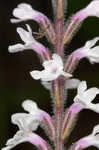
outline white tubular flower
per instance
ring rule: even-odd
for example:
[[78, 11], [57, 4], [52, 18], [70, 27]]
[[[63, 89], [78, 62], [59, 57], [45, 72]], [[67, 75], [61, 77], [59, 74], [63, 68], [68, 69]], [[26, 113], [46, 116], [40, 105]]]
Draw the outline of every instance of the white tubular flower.
[[6, 145], [7, 146], [1, 149], [2, 150], [9, 150], [16, 146], [17, 145], [21, 143], [29, 141], [28, 140], [29, 134], [30, 133], [26, 134], [27, 133], [20, 130], [15, 134], [15, 136], [7, 141]]
[[99, 113], [99, 104], [93, 104], [92, 102], [94, 98], [95, 98], [98, 93], [99, 95], [99, 89], [94, 87], [95, 88], [91, 88], [87, 90], [87, 85], [85, 81], [82, 81], [79, 85], [77, 90], [77, 94], [74, 99], [74, 102], [78, 104], [79, 106], [79, 103], [81, 107], [82, 105], [82, 108], [90, 109], [98, 113]]
[[23, 4], [19, 4], [13, 11], [13, 15], [17, 18], [15, 20], [14, 18], [12, 19], [11, 20], [12, 23], [17, 23], [23, 21], [29, 20], [33, 20], [37, 22], [46, 33], [46, 34], [50, 41], [51, 42], [54, 44], [55, 42], [55, 32], [53, 26], [53, 25], [50, 21], [44, 14], [37, 11], [32, 8], [31, 5], [25, 3], [21, 3]]
[[99, 63], [99, 46], [94, 47], [92, 46], [95, 46], [96, 43], [99, 39], [99, 37], [97, 37], [92, 40], [86, 42], [85, 46], [80, 48], [73, 52], [74, 59], [81, 59], [85, 57], [89, 59], [88, 60], [92, 63]]
[[33, 144], [39, 148], [41, 148], [45, 150], [47, 150], [47, 146], [46, 143], [41, 137], [31, 131], [35, 131], [45, 115], [44, 114], [45, 112], [39, 109], [38, 108], [35, 102], [34, 102], [30, 100], [25, 100], [27, 101], [24, 101], [22, 105], [24, 109], [25, 110], [29, 112], [30, 113], [17, 113], [13, 115], [12, 115], [11, 119], [12, 123], [18, 126], [19, 127], [19, 131], [15, 134], [15, 136], [7, 141], [6, 145], [7, 146], [1, 149], [4, 150], [9, 150], [16, 146], [17, 145], [24, 142], [29, 142]]
[[62, 60], [60, 56], [56, 54], [53, 54], [52, 59], [47, 61], [44, 61], [43, 65], [44, 69], [43, 71], [37, 71], [37, 70], [30, 72], [31, 76], [35, 79], [37, 80], [40, 79], [43, 81], [50, 81], [54, 80], [60, 76], [61, 75], [65, 76], [67, 78], [71, 77], [72, 75], [63, 71], [63, 64]]
[[24, 43], [25, 44], [19, 44], [21, 43], [17, 44], [11, 46], [10, 45], [8, 49], [10, 53], [11, 52], [12, 53], [21, 51], [29, 49], [33, 49], [36, 53], [41, 54], [45, 53], [47, 56], [47, 51], [45, 47], [34, 39], [32, 35], [32, 31], [29, 25], [26, 24], [27, 28], [28, 31], [27, 31], [22, 28], [17, 28], [17, 32], [21, 38]]
[[20, 3], [17, 7], [17, 8], [14, 9], [13, 14], [16, 18], [19, 18], [17, 19], [11, 19], [12, 24], [13, 23], [16, 23], [27, 20], [32, 19], [36, 20], [39, 19], [39, 15], [40, 13], [32, 8], [31, 5], [23, 3], [21, 5]]
[[94, 0], [83, 10], [84, 12], [85, 14], [86, 12], [86, 17], [89, 16], [94, 16], [99, 17], [99, 0]]
[[79, 21], [82, 21], [88, 17], [92, 16], [99, 17], [99, 0], [92, 0], [92, 2], [86, 7], [77, 12], [73, 17], [73, 20], [79, 19]]
[[[55, 131], [54, 126], [52, 120], [52, 119], [48, 113], [42, 110], [37, 107], [36, 103], [30, 100], [27, 100], [23, 102], [22, 105], [22, 106], [24, 109], [25, 110], [28, 112], [30, 113], [28, 114], [32, 114], [30, 115], [37, 117], [35, 118], [41, 122], [42, 120], [42, 124], [46, 127], [46, 130], [48, 128], [47, 134], [48, 132], [52, 138], [53, 136], [53, 139], [55, 135]], [[34, 125], [38, 123], [37, 121]]]
[[15, 136], [7, 141], [6, 145], [7, 146], [1, 149], [2, 150], [9, 150], [20, 144], [25, 142], [29, 142], [37, 147], [43, 149], [41, 150], [45, 149], [43, 150], [48, 150], [47, 145], [45, 141], [45, 139], [44, 141], [41, 137], [34, 133], [30, 132], [26, 132], [22, 130], [19, 130], [15, 135]]
[[79, 148], [84, 149], [90, 146], [94, 146], [98, 148], [99, 148], [99, 125], [96, 125], [93, 130], [92, 134], [89, 135], [85, 137], [80, 139], [80, 140], [75, 143], [75, 150], [78, 150]]

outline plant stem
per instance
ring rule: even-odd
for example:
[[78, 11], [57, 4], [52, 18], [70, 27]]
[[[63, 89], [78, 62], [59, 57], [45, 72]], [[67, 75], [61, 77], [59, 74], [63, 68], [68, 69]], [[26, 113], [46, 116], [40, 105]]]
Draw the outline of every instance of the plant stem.
[[[55, 133], [56, 131], [55, 140], [55, 150], [63, 150], [64, 143], [63, 142], [61, 138], [62, 123], [63, 119], [62, 120], [63, 110], [62, 104], [63, 102], [63, 88], [62, 79], [60, 78], [61, 79], [57, 78], [59, 79], [54, 80], [52, 84], [53, 84], [53, 97], [55, 101], [55, 129], [56, 127]], [[55, 27], [56, 38], [55, 47], [54, 47], [57, 54], [61, 56], [63, 58], [64, 58], [64, 54], [63, 50], [64, 46], [62, 41], [63, 37], [63, 31], [64, 15], [64, 0], [55, 0]]]
[[64, 0], [56, 0], [56, 5], [55, 3], [56, 7], [56, 12], [55, 21], [55, 25], [56, 39], [55, 49], [56, 53], [58, 53], [62, 58], [64, 56], [63, 52], [63, 48], [64, 46], [62, 41], [63, 37], [63, 24], [64, 20], [63, 16], [65, 15], [63, 15], [64, 11], [63, 13], [64, 7], [63, 8], [64, 2]]
[[53, 95], [55, 102], [55, 108], [56, 106], [55, 111], [55, 129], [56, 127], [55, 134], [55, 149], [58, 150], [63, 150], [63, 145], [64, 145], [61, 139], [61, 132], [62, 126], [62, 122], [63, 118], [62, 120], [63, 110], [62, 106], [63, 94], [63, 86], [59, 83], [61, 83], [61, 80], [57, 79], [58, 80], [53, 81]]

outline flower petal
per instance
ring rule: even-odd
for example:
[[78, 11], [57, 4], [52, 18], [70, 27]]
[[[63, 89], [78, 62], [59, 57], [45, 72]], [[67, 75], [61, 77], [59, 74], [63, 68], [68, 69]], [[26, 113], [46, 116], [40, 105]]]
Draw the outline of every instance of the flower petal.
[[99, 39], [99, 37], [95, 37], [95, 38], [91, 40], [86, 42], [85, 46], [86, 48], [90, 48], [94, 46]]
[[32, 19], [33, 15], [35, 15], [35, 10], [32, 9], [31, 5], [24, 3], [20, 4], [17, 6], [18, 7], [14, 9], [13, 14], [14, 16], [21, 19], [21, 21], [24, 20]]
[[35, 114], [35, 116], [38, 110], [37, 104], [33, 101], [31, 100], [26, 100], [22, 103], [22, 107], [25, 108], [23, 109], [29, 112], [31, 114]]
[[99, 104], [95, 104], [91, 103], [89, 105], [88, 104], [86, 108], [92, 110], [97, 113], [99, 113]]
[[51, 90], [51, 89], [52, 85], [51, 87], [51, 82], [41, 81], [41, 83], [47, 90]]
[[62, 58], [58, 55], [54, 53], [52, 57], [55, 62], [59, 64], [57, 65], [63, 66]]
[[41, 77], [42, 81], [50, 81], [54, 80], [59, 76], [57, 74], [51, 73], [45, 70], [44, 69], [41, 73]]
[[97, 96], [95, 95], [99, 94], [99, 89], [97, 88], [91, 88], [87, 90], [84, 92], [84, 97], [86, 97], [86, 103], [91, 103], [89, 102], [93, 101], [93, 99]]
[[2, 150], [10, 150], [11, 149], [17, 145], [24, 142], [28, 141], [28, 137], [26, 133], [22, 131], [18, 131], [13, 138], [9, 139], [6, 144], [6, 147], [2, 148]]
[[99, 133], [99, 125], [96, 125], [93, 129], [93, 130], [92, 134], [95, 135], [98, 133]]
[[27, 27], [29, 31], [29, 32], [25, 30], [22, 28], [17, 28], [17, 31], [24, 43], [29, 43], [27, 44], [32, 43], [34, 42], [34, 39], [31, 32], [32, 32], [32, 31], [29, 25], [27, 25]]
[[11, 53], [20, 52], [18, 51], [23, 51], [25, 47], [23, 44], [14, 44], [16, 45], [12, 45], [8, 47], [8, 51]]
[[58, 67], [58, 70], [62, 70], [63, 68], [63, 64], [62, 59], [59, 55], [55, 54], [53, 54], [52, 57], [52, 59], [48, 61], [44, 61], [43, 64], [43, 65], [45, 69], [50, 71], [51, 73], [56, 67], [56, 71]]
[[81, 80], [77, 79], [73, 78], [75, 79], [68, 79], [66, 82], [66, 89], [73, 89], [77, 88], [80, 83], [80, 81]]
[[36, 146], [38, 147], [36, 148], [40, 148], [44, 150], [48, 150], [47, 144], [45, 140], [44, 140], [39, 136], [37, 134], [29, 132], [31, 133], [27, 132], [29, 133], [27, 133], [23, 131], [18, 131], [13, 138], [8, 140], [6, 144], [6, 147], [2, 148], [2, 150], [10, 150], [11, 149], [17, 145], [24, 142], [29, 142]]
[[18, 23], [22, 21], [23, 20], [17, 19], [12, 18], [11, 20], [10, 18], [11, 23]]
[[97, 0], [93, 0], [85, 9], [86, 15], [89, 16], [94, 16], [99, 17], [99, 1]]
[[41, 77], [41, 71], [33, 70], [35, 71], [31, 71], [30, 74], [32, 77], [33, 78], [36, 80], [40, 79]]
[[31, 76], [35, 79], [37, 80], [40, 79], [43, 81], [51, 81], [57, 78], [58, 77], [57, 74], [51, 73], [49, 73], [49, 72], [45, 70], [41, 71], [35, 71], [37, 70], [30, 72]]
[[97, 46], [93, 48], [88, 51], [87, 52], [87, 56], [85, 56], [89, 59], [90, 63], [93, 63], [91, 64], [95, 63], [99, 63], [99, 46]]
[[78, 87], [77, 92], [80, 96], [87, 88], [87, 86], [86, 81], [82, 81], [82, 83], [81, 81]]
[[77, 20], [75, 19], [79, 19], [79, 21], [82, 21], [88, 17], [92, 16], [99, 17], [99, 1], [97, 0], [92, 0], [92, 2], [90, 2], [88, 6], [79, 11], [74, 15], [74, 19]]
[[90, 63], [94, 64], [92, 63], [98, 63], [99, 61], [99, 46], [95, 46], [96, 43], [99, 39], [99, 37], [97, 37], [91, 40], [86, 42], [85, 46], [80, 48], [73, 52], [73, 55], [75, 60], [79, 60], [85, 57], [90, 61]]
[[61, 74], [62, 75], [66, 77], [67, 78], [73, 77], [72, 76], [72, 74], [62, 71]]
[[39, 122], [40, 120], [37, 119], [39, 118], [35, 116], [30, 114], [22, 113], [15, 113], [17, 114], [13, 114], [11, 118], [12, 123], [16, 125], [18, 125], [18, 126], [20, 130], [29, 131], [34, 131], [38, 128]]

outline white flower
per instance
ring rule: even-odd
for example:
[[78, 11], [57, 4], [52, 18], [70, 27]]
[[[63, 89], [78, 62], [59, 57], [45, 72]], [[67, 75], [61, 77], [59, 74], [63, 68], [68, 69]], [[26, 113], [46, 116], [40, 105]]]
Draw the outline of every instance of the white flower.
[[22, 103], [22, 108], [23, 106], [24, 110], [28, 111], [28, 113], [17, 113], [12, 115], [11, 119], [12, 123], [18, 125], [19, 129], [22, 130], [29, 132], [31, 131], [35, 131], [37, 128], [39, 124], [43, 117], [42, 118], [42, 113], [43, 111], [38, 108], [36, 103], [30, 100], [26, 100]]
[[79, 148], [83, 149], [89, 147], [90, 146], [94, 146], [98, 148], [99, 148], [99, 125], [96, 125], [93, 130], [92, 134], [89, 135], [83, 138], [82, 138], [77, 142], [74, 144], [76, 145], [75, 150], [79, 149]]
[[99, 63], [99, 46], [94, 47], [96, 43], [99, 39], [99, 37], [94, 38], [93, 40], [87, 41], [84, 47], [82, 47], [79, 49], [73, 52], [74, 57], [76, 60], [76, 58], [80, 59], [85, 57], [89, 59], [88, 60], [92, 63]]
[[23, 51], [25, 49], [32, 49], [32, 46], [34, 42], [35, 44], [35, 40], [32, 35], [32, 31], [29, 25], [26, 25], [28, 30], [29, 31], [27, 31], [22, 28], [17, 28], [17, 32], [20, 36], [22, 40], [25, 44], [24, 45], [19, 43], [19, 44], [14, 45], [10, 46], [9, 46], [8, 50], [10, 50], [8, 51], [13, 53], [14, 52]]
[[14, 18], [12, 19], [11, 20], [12, 23], [17, 23], [23, 21], [29, 20], [33, 20], [37, 22], [44, 31], [49, 39], [54, 45], [55, 41], [55, 32], [53, 26], [53, 25], [50, 21], [44, 14], [39, 12], [39, 11], [34, 10], [31, 6], [31, 5], [25, 3], [21, 3], [23, 4], [19, 4], [13, 11], [13, 15], [17, 18], [15, 20]]
[[29, 142], [34, 145], [38, 147], [39, 148], [41, 148], [45, 150], [48, 150], [47, 145], [45, 141], [46, 140], [42, 140], [44, 139], [42, 138], [36, 134], [31, 132], [26, 132], [22, 130], [19, 130], [15, 135], [15, 136], [7, 141], [6, 145], [7, 146], [1, 149], [2, 150], [9, 150], [13, 148], [19, 144], [26, 142]]
[[7, 146], [1, 149], [4, 150], [9, 150], [16, 146], [17, 145], [21, 143], [29, 141], [29, 133], [27, 134], [26, 132], [19, 130], [15, 135], [15, 136], [7, 141], [6, 145]]
[[19, 113], [12, 115], [11, 119], [12, 123], [18, 125], [19, 129], [19, 130], [15, 135], [15, 136], [7, 141], [6, 146], [6, 147], [1, 150], [7, 150], [11, 149], [17, 145], [19, 144], [27, 141], [30, 142], [30, 139], [32, 135], [32, 131], [36, 130], [39, 124], [39, 120], [38, 120], [35, 118], [37, 117], [30, 114], [22, 113]]
[[37, 128], [39, 124], [40, 120], [35, 114], [35, 116], [30, 114], [22, 113], [17, 113], [13, 115], [12, 115], [11, 119], [13, 124], [19, 125], [18, 126], [20, 130], [23, 130], [28, 132], [29, 131], [35, 131]]
[[9, 52], [11, 52], [12, 53], [21, 51], [29, 49], [33, 49], [36, 53], [41, 54], [45, 53], [46, 56], [48, 52], [47, 51], [45, 47], [34, 39], [32, 35], [32, 31], [29, 25], [26, 24], [27, 28], [28, 31], [27, 31], [22, 28], [17, 28], [17, 32], [21, 38], [24, 43], [25, 44], [20, 44], [20, 43], [13, 45], [9, 46], [8, 48]]
[[15, 23], [27, 20], [32, 19], [36, 19], [39, 14], [39, 12], [35, 11], [31, 6], [31, 5], [24, 3], [20, 4], [17, 6], [18, 7], [14, 9], [13, 14], [13, 15], [17, 18], [19, 19], [11, 19], [11, 22], [14, 23]]
[[33, 144], [38, 147], [42, 147], [43, 149], [47, 150], [46, 143], [43, 139], [36, 134], [31, 131], [35, 131], [42, 120], [46, 113], [38, 108], [35, 102], [34, 102], [30, 100], [27, 100], [22, 103], [22, 107], [27, 111], [30, 113], [17, 113], [12, 115], [11, 119], [12, 123], [18, 126], [19, 127], [19, 131], [15, 134], [15, 136], [7, 141], [6, 145], [7, 146], [1, 149], [4, 150], [9, 150], [16, 146], [17, 145], [24, 142], [29, 142]]
[[65, 76], [67, 78], [71, 77], [72, 75], [63, 71], [63, 64], [62, 60], [60, 56], [56, 54], [53, 54], [52, 59], [47, 61], [44, 61], [43, 65], [44, 69], [43, 71], [37, 71], [37, 70], [30, 72], [31, 76], [35, 79], [37, 80], [40, 79], [43, 81], [50, 81], [54, 80], [60, 76], [61, 75]]
[[72, 19], [75, 20], [79, 19], [77, 20], [82, 21], [88, 17], [92, 16], [99, 17], [99, 0], [92, 0], [92, 2], [91, 2], [84, 8], [79, 11], [74, 15]]
[[83, 14], [84, 15], [86, 16], [84, 17], [93, 16], [99, 17], [99, 0], [92, 0], [92, 2], [85, 8], [81, 10]]
[[95, 98], [98, 93], [99, 95], [99, 89], [94, 87], [95, 88], [91, 88], [87, 90], [87, 86], [85, 81], [82, 81], [79, 85], [77, 90], [77, 94], [74, 99], [74, 102], [82, 105], [84, 108], [93, 110], [94, 111], [99, 113], [99, 104], [93, 104], [92, 102], [94, 98]]

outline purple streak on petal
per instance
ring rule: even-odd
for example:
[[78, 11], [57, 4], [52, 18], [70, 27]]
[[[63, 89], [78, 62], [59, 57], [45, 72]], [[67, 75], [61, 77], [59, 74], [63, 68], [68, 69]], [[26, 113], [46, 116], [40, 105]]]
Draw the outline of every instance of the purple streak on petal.
[[88, 140], [88, 137], [86, 137], [79, 140], [79, 141], [75, 143], [76, 147], [75, 145], [75, 150], [79, 150], [79, 148], [83, 149], [88, 147], [92, 145], [91, 144]]
[[82, 10], [78, 12], [73, 16], [72, 15], [72, 19], [73, 21], [78, 20], [81, 22], [83, 20], [87, 17], [87, 13]]
[[37, 14], [33, 15], [32, 19], [39, 23], [41, 18], [43, 15], [41, 13], [37, 12], [35, 13]]
[[45, 55], [46, 58], [49, 59], [50, 59], [49, 53], [47, 48], [46, 48], [41, 44], [37, 42], [35, 42], [32, 46], [33, 50], [42, 56]]
[[47, 150], [47, 146], [46, 143], [41, 137], [34, 133], [31, 133], [28, 139], [30, 143], [31, 143], [38, 147], [38, 148], [42, 148], [43, 150]]
[[35, 51], [40, 54], [45, 53], [47, 52], [45, 47], [41, 44], [37, 42], [35, 42], [32, 46]]
[[68, 108], [68, 113], [72, 112], [72, 114], [76, 114], [82, 110], [83, 109], [83, 105], [79, 103], [73, 103], [69, 109]]
[[84, 48], [79, 48], [79, 49], [75, 51], [71, 54], [73, 54], [73, 58], [74, 62], [75, 60], [79, 60], [84, 57], [86, 56], [86, 54], [84, 50], [82, 49]]

